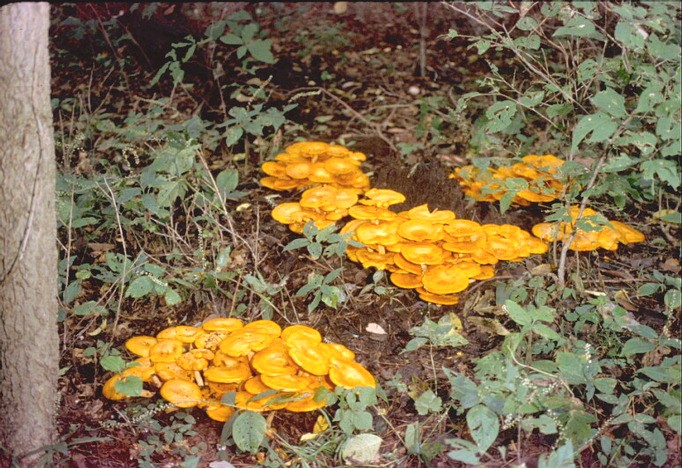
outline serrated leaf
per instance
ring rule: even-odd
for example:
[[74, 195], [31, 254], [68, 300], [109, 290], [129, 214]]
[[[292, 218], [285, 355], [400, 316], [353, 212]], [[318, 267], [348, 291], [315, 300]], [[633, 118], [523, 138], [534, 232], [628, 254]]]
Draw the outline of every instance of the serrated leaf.
[[493, 411], [486, 406], [482, 405], [476, 405], [467, 412], [466, 419], [469, 430], [474, 441], [478, 447], [479, 453], [485, 453], [496, 439], [499, 433], [499, 418]]
[[378, 456], [380, 447], [384, 439], [374, 434], [367, 433], [363, 434], [359, 434], [350, 438], [344, 445], [341, 451], [341, 456], [345, 462], [363, 465], [371, 464], [375, 462]]
[[267, 423], [264, 417], [258, 413], [248, 411], [240, 414], [234, 419], [232, 426], [232, 438], [239, 449], [253, 453], [257, 452], [264, 438], [267, 427]]
[[231, 169], [233, 170], [225, 170], [220, 172], [216, 178], [216, 183], [219, 189], [224, 193], [228, 193], [233, 191], [237, 188], [239, 178], [237, 170]]
[[575, 468], [574, 457], [574, 451], [572, 441], [568, 440], [565, 444], [548, 454], [543, 454], [538, 461], [538, 468]]
[[528, 312], [515, 302], [510, 300], [506, 300], [504, 305], [504, 309], [512, 319], [518, 324], [522, 326], [530, 325], [532, 323], [532, 319]]
[[593, 22], [586, 18], [581, 16], [575, 16], [567, 21], [563, 26], [559, 28], [554, 32], [553, 37], [569, 36], [574, 37], [588, 37], [600, 40], [603, 40], [603, 35], [597, 31]]

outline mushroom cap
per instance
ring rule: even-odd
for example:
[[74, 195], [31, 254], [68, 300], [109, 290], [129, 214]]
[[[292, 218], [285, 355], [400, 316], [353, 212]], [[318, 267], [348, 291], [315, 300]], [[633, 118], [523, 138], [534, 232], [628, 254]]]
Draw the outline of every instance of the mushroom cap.
[[294, 401], [288, 402], [285, 407], [286, 410], [293, 412], [308, 412], [316, 410], [322, 408], [327, 405], [324, 399], [319, 402], [314, 400], [314, 394], [309, 397]]
[[213, 400], [209, 404], [205, 405], [204, 410], [208, 417], [219, 422], [225, 422], [233, 415], [236, 410], [232, 407], [224, 405], [218, 400]]
[[617, 250], [619, 241], [621, 238], [621, 234], [614, 229], [607, 227], [598, 232], [597, 237], [597, 241], [601, 248], [608, 250]]
[[303, 220], [306, 213], [299, 203], [295, 202], [287, 202], [276, 206], [271, 212], [272, 218], [282, 224], [290, 224], [296, 222], [300, 222]]
[[102, 395], [108, 399], [116, 401], [121, 400], [128, 398], [128, 396], [116, 390], [115, 385], [118, 382], [124, 379], [124, 376], [119, 374], [115, 374], [106, 381], [102, 389]]
[[547, 252], [549, 248], [547, 243], [536, 237], [529, 237], [526, 241], [529, 253], [534, 254], [543, 254]]
[[244, 356], [253, 351], [259, 351], [269, 346], [274, 338], [268, 334], [254, 330], [247, 330], [246, 327], [235, 332], [228, 336], [220, 343], [219, 348], [224, 354], [235, 357]]
[[326, 375], [329, 371], [329, 365], [330, 353], [328, 349], [319, 345], [311, 346], [305, 342], [303, 342], [299, 345], [295, 345], [289, 349], [289, 354], [294, 362], [307, 372], [314, 375]]
[[391, 273], [390, 278], [391, 282], [398, 287], [407, 289], [411, 289], [422, 286], [422, 279], [421, 274], [417, 275], [407, 272], [399, 271]]
[[244, 330], [249, 332], [254, 331], [258, 333], [266, 334], [274, 338], [279, 337], [282, 331], [281, 327], [275, 322], [270, 320], [258, 320], [251, 322], [244, 326]]
[[498, 263], [498, 258], [493, 254], [483, 250], [478, 250], [469, 254], [473, 260], [478, 263], [482, 265], [494, 265]]
[[524, 189], [517, 192], [516, 197], [530, 202], [537, 203], [547, 202], [555, 200], [556, 196], [541, 193], [528, 189]]
[[360, 162], [353, 159], [347, 158], [336, 157], [332, 157], [324, 161], [324, 167], [326, 171], [333, 175], [341, 175], [349, 173], [357, 170]]
[[423, 269], [421, 265], [408, 261], [402, 254], [398, 253], [394, 253], [394, 261], [395, 265], [406, 272], [411, 273], [415, 275], [420, 275], [423, 273]]
[[480, 236], [484, 233], [482, 226], [478, 223], [474, 221], [462, 219], [453, 219], [443, 226], [443, 228], [448, 235], [455, 237], [461, 237]]
[[372, 374], [356, 361], [332, 357], [329, 362], [330, 366], [329, 371], [329, 378], [334, 384], [345, 388], [366, 387], [376, 387], [376, 382]]
[[188, 408], [196, 406], [204, 399], [200, 387], [193, 382], [185, 380], [174, 379], [164, 382], [160, 390], [160, 395], [167, 401], [177, 407], [182, 408]]
[[259, 375], [250, 378], [244, 382], [243, 388], [248, 392], [254, 395], [257, 395], [272, 389], [264, 384], [261, 379]]
[[346, 174], [341, 174], [334, 176], [334, 180], [335, 184], [346, 187], [363, 188], [361, 189], [369, 188], [370, 184], [369, 177], [358, 169], [354, 171]]
[[401, 246], [400, 253], [406, 260], [415, 264], [434, 265], [442, 264], [447, 258], [451, 256], [451, 253], [446, 251], [436, 244], [422, 242], [418, 243], [406, 243]]
[[495, 273], [494, 267], [493, 267], [489, 265], [484, 265], [480, 266], [480, 271], [481, 272], [476, 275], [471, 277], [471, 279], [480, 280], [490, 279], [490, 278], [494, 277]]
[[[332, 151], [328, 143], [317, 141], [304, 141], [302, 142], [297, 142], [290, 145], [285, 148], [285, 152], [294, 155], [309, 157], [318, 156], [324, 154], [325, 152]], [[346, 148], [340, 147], [346, 150]]]
[[224, 338], [229, 335], [230, 332], [226, 331], [213, 331], [207, 332], [199, 333], [195, 339], [194, 344], [195, 348], [208, 349], [215, 351]]
[[135, 376], [140, 378], [144, 382], [148, 382], [152, 380], [155, 373], [154, 365], [149, 358], [139, 358], [132, 362], [136, 363], [131, 365], [119, 373], [123, 377], [131, 376]]
[[371, 205], [383, 208], [396, 204], [402, 203], [407, 199], [404, 195], [396, 191], [388, 189], [380, 189], [374, 188], [365, 192], [364, 197], [366, 197], [358, 202], [364, 205]]
[[427, 203], [410, 209], [407, 213], [409, 218], [415, 220], [421, 220], [436, 223], [448, 223], [456, 218], [455, 214], [451, 211], [447, 210], [439, 210], [429, 211]]
[[232, 332], [242, 328], [244, 326], [242, 321], [238, 319], [234, 318], [226, 318], [220, 317], [207, 320], [200, 326], [206, 331], [211, 332], [215, 331], [228, 332]]
[[394, 212], [387, 209], [376, 206], [362, 205], [356, 205], [348, 208], [349, 215], [356, 219], [367, 220], [377, 220], [388, 221], [392, 220], [398, 216]]
[[322, 162], [317, 162], [312, 164], [311, 171], [308, 177], [308, 181], [320, 184], [330, 184], [334, 183], [334, 176], [328, 172]]
[[207, 349], [193, 349], [193, 350], [186, 352], [176, 360], [176, 364], [183, 369], [189, 371], [197, 371], [206, 369], [209, 365], [209, 362], [214, 358], [215, 354], [211, 351]]
[[182, 342], [172, 339], [165, 339], [159, 341], [150, 348], [149, 355], [150, 360], [155, 363], [172, 363], [184, 353], [184, 345]]
[[254, 354], [251, 359], [251, 366], [259, 373], [263, 375], [291, 375], [296, 373], [299, 368], [289, 355], [287, 347], [280, 345], [274, 345], [266, 348]]
[[338, 191], [337, 188], [329, 184], [323, 184], [305, 190], [301, 195], [299, 203], [302, 207], [309, 208], [319, 208], [330, 203], [330, 201], [334, 201]]
[[[385, 246], [395, 244], [402, 240], [397, 231], [399, 224], [397, 221], [381, 221], [377, 223], [366, 223], [357, 227], [354, 237], [360, 242], [368, 246], [382, 245]], [[349, 211], [356, 207], [356, 206], [349, 209]]]
[[459, 296], [455, 294], [443, 295], [431, 293], [427, 291], [420, 291], [419, 294], [420, 299], [426, 302], [429, 302], [440, 305], [454, 305], [458, 304], [459, 300]]
[[440, 241], [443, 237], [443, 225], [439, 223], [435, 223], [419, 219], [411, 219], [401, 223], [398, 228], [397, 233], [405, 239], [418, 242], [427, 241], [435, 242]]
[[261, 166], [261, 170], [268, 175], [278, 178], [282, 178], [286, 177], [286, 165], [281, 162], [277, 161], [265, 161]]
[[193, 377], [191, 372], [183, 369], [174, 362], [159, 362], [154, 364], [154, 371], [158, 378], [163, 381], [175, 380], [175, 379], [191, 381]]
[[359, 249], [357, 252], [357, 261], [361, 263], [364, 268], [368, 268], [373, 267], [380, 270], [390, 269], [394, 264], [394, 253], [384, 253], [376, 252], [365, 249]]
[[423, 285], [427, 292], [440, 295], [446, 295], [460, 292], [467, 288], [469, 284], [469, 276], [461, 272], [456, 265], [448, 264], [429, 267], [422, 277]]
[[319, 331], [304, 325], [292, 325], [282, 330], [281, 335], [282, 340], [290, 347], [301, 346], [305, 346], [306, 344], [315, 345], [322, 341], [322, 337]]
[[539, 223], [533, 226], [531, 230], [534, 235], [539, 238], [543, 240], [552, 242], [562, 240], [564, 236], [563, 230], [559, 223], [550, 223], [542, 222], [544, 223]]
[[297, 180], [278, 178], [269, 176], [260, 179], [260, 184], [270, 189], [278, 191], [292, 190], [300, 187], [301, 182]]
[[195, 339], [197, 335], [200, 331], [200, 329], [196, 327], [183, 325], [167, 328], [158, 333], [156, 337], [158, 341], [159, 340], [176, 340], [185, 343], [192, 343]]
[[355, 353], [342, 344], [336, 343], [324, 343], [323, 346], [330, 352], [330, 356], [350, 360], [355, 360]]
[[313, 166], [310, 162], [306, 161], [301, 161], [299, 162], [293, 162], [286, 165], [285, 170], [286, 176], [296, 180], [307, 179], [312, 172]]
[[533, 154], [522, 157], [522, 162], [550, 173], [555, 173], [557, 169], [561, 167], [565, 162], [559, 158], [555, 156], [550, 154], [542, 155], [531, 155]]
[[152, 346], [157, 343], [157, 338], [150, 336], [142, 335], [140, 336], [134, 336], [127, 340], [125, 344], [126, 349], [133, 354], [143, 357], [149, 357], [149, 352]]
[[628, 225], [618, 221], [610, 221], [611, 225], [621, 234], [620, 242], [625, 244], [630, 243], [637, 243], [645, 241], [645, 235], [641, 232], [635, 229]]
[[600, 243], [598, 237], [598, 231], [589, 231], [577, 230], [570, 245], [569, 249], [576, 251], [590, 251], [598, 249], [600, 247]]
[[236, 363], [233, 365], [227, 365], [210, 367], [203, 372], [203, 375], [206, 380], [221, 383], [237, 383], [242, 382], [252, 377], [252, 374], [248, 364], [242, 363]]
[[296, 375], [291, 374], [287, 375], [261, 375], [261, 380], [268, 388], [288, 392], [298, 392], [306, 389], [310, 383], [309, 377], [302, 375]]

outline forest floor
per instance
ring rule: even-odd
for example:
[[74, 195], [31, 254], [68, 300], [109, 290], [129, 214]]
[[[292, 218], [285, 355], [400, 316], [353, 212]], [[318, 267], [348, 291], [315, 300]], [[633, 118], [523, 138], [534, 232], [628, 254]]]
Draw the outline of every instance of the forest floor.
[[[277, 64], [259, 69], [257, 83], [264, 83], [272, 106], [298, 105], [286, 115], [287, 121], [272, 138], [261, 137], [230, 151], [222, 148], [207, 157], [210, 168], [237, 167], [243, 197], [235, 204], [233, 229], [244, 244], [232, 246], [232, 266], [258, 271], [270, 285], [287, 284], [276, 296], [275, 320], [283, 326], [300, 322], [318, 329], [327, 340], [345, 344], [376, 377], [386, 395], [374, 417], [374, 433], [384, 439], [376, 466], [418, 466], [424, 462], [408, 452], [401, 438], [409, 424], [419, 421], [422, 439], [446, 448], [429, 461], [428, 466], [457, 466], [447, 455], [446, 437], [468, 438], [465, 420], [453, 411], [419, 415], [413, 398], [431, 387], [444, 402], [450, 398], [442, 367], [472, 375], [473, 359], [499, 348], [505, 336], [484, 324], [494, 322], [510, 329], [515, 327], [494, 300], [517, 279], [530, 280], [554, 262], [550, 254], [532, 256], [522, 261], [497, 266], [496, 276], [464, 292], [456, 306], [437, 306], [420, 301], [414, 291], [398, 289], [357, 264], [340, 258], [314, 260], [300, 251], [283, 251], [283, 247], [298, 236], [269, 217], [273, 202], [295, 200], [295, 194], [276, 193], [259, 185], [261, 163], [297, 139], [340, 143], [368, 156], [363, 168], [375, 187], [394, 188], [408, 197], [401, 209], [428, 203], [430, 209], [452, 209], [461, 218], [515, 224], [526, 230], [543, 219], [545, 207], [513, 208], [502, 216], [495, 205], [469, 203], [447, 174], [474, 158], [470, 143], [474, 127], [470, 116], [446, 120], [442, 110], [455, 105], [457, 96], [472, 90], [488, 68], [485, 62], [467, 50], [466, 43], [443, 39], [453, 19], [435, 4], [429, 5], [422, 53], [416, 6], [388, 4], [348, 5], [349, 12], [338, 13], [329, 3], [281, 6], [248, 6], [271, 41]], [[133, 335], [152, 334], [175, 324], [197, 324], [212, 316], [224, 315], [236, 307], [222, 296], [198, 294], [172, 308], [158, 299], [122, 300], [116, 322], [67, 313], [61, 324], [62, 356], [60, 431], [70, 449], [63, 466], [90, 467], [136, 466], [142, 458], [159, 466], [182, 466], [192, 447], [201, 447], [199, 467], [219, 460], [221, 425], [198, 411], [189, 412], [196, 422], [187, 424], [177, 415], [141, 405], [139, 400], [119, 402], [105, 400], [100, 389], [110, 374], [101, 369], [90, 351], [107, 343], [122, 351], [125, 340]], [[116, 122], [146, 102], [174, 92], [175, 120], [196, 116], [219, 122], [223, 113], [216, 86], [201, 67], [190, 62], [185, 80], [193, 85], [183, 91], [162, 80], [157, 88], [147, 86], [165, 56], [145, 43], [132, 24], [127, 25], [145, 59], [130, 59], [136, 46], [111, 44], [104, 10], [92, 13], [102, 45], [87, 47], [66, 33], [65, 18], [77, 13], [66, 7], [53, 10], [53, 97], [62, 100], [74, 97], [93, 112], [100, 106]], [[619, 217], [645, 233], [648, 242], [622, 247], [617, 252], [592, 252], [569, 256], [567, 269], [577, 276], [584, 291], [615, 297], [644, 324], [659, 331], [666, 322], [659, 300], [634, 294], [653, 270], [679, 275], [679, 244], [668, 242], [680, 233], [677, 228], [665, 232], [648, 217], [649, 207], [640, 206]], [[556, 437], [535, 433], [520, 442], [515, 427], [503, 428], [495, 446], [507, 446], [507, 460], [499, 454], [488, 459], [488, 466], [534, 465], [540, 455], [555, 449]], [[452, 313], [461, 319], [468, 344], [457, 348], [428, 346], [409, 352], [402, 352], [413, 336], [410, 331], [429, 318], [435, 322]], [[322, 305], [307, 314], [307, 300], [293, 296], [312, 273], [342, 268], [341, 278], [348, 299], [334, 308]], [[291, 449], [314, 425], [317, 414], [276, 412], [270, 426], [279, 434], [269, 445], [295, 464]], [[78, 263], [97, 263], [105, 251], [120, 251], [122, 242], [108, 232], [100, 237], [95, 227], [85, 235], [63, 240]], [[59, 163], [61, 172], [86, 174], [102, 170], [96, 159], [108, 157], [96, 148], [96, 136], [88, 135], [79, 156]], [[107, 293], [96, 280], [84, 281], [77, 303], [96, 300]], [[256, 294], [246, 295], [240, 314], [245, 321], [261, 318]], [[78, 115], [61, 111], [54, 116], [58, 132], [78, 125]], [[255, 466], [264, 455], [230, 454], [229, 462], [235, 466]], [[232, 56], [224, 65], [223, 80], [245, 80], [243, 72], [230, 68], [239, 62]], [[129, 248], [154, 246], [152, 236], [125, 239]], [[672, 466], [680, 463], [679, 438], [670, 436]], [[310, 466], [334, 465], [334, 455], [326, 453]], [[104, 57], [126, 57], [125, 65], [102, 65]], [[598, 464], [589, 449], [581, 454], [584, 467]], [[535, 144], [540, 154], [561, 152], [559, 148], [541, 147], [542, 139]], [[368, 331], [369, 324], [379, 325], [386, 334]], [[420, 72], [420, 54], [424, 61], [424, 77]], [[678, 320], [672, 330], [679, 337]]]

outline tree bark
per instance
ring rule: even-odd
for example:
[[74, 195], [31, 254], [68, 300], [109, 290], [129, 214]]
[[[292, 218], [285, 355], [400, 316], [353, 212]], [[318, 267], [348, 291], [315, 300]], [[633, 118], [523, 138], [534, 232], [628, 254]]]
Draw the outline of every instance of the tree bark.
[[30, 464], [36, 455], [21, 459], [27, 454], [53, 442], [55, 438], [55, 418], [58, 401], [57, 382], [59, 367], [59, 340], [57, 326], [57, 271], [54, 143], [50, 97], [50, 73], [48, 49], [49, 7], [48, 3], [15, 3], [0, 8], [0, 325], [0, 445], [23, 466]]

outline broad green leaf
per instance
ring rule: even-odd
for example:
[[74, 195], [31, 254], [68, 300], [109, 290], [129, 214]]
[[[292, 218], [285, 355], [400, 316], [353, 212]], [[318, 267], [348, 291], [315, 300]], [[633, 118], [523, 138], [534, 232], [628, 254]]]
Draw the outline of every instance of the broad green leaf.
[[556, 360], [557, 364], [559, 367], [559, 375], [563, 378], [570, 384], [576, 385], [586, 383], [584, 372], [585, 361], [579, 356], [575, 354], [561, 351], [557, 353]]
[[602, 112], [598, 112], [594, 114], [582, 116], [575, 127], [573, 131], [571, 151], [575, 153], [580, 143], [591, 133], [591, 137], [587, 141], [591, 143], [598, 143], [607, 140], [617, 130], [617, 124], [606, 114]]
[[456, 374], [446, 368], [442, 368], [451, 385], [451, 397], [455, 400], [465, 409], [470, 408], [476, 405], [481, 401], [478, 393], [478, 388], [474, 382], [463, 374], [457, 373]]
[[77, 305], [72, 309], [73, 314], [80, 316], [95, 315], [107, 315], [107, 309], [103, 306], [94, 301], [89, 301], [82, 304]]
[[539, 468], [575, 468], [574, 457], [574, 451], [572, 441], [568, 440], [565, 444], [548, 454], [541, 455], [537, 466]]
[[533, 18], [528, 16], [526, 16], [522, 18], [515, 24], [517, 28], [523, 31], [528, 31], [536, 29], [538, 25], [537, 21]]
[[135, 298], [135, 299], [143, 297], [147, 295], [153, 291], [155, 284], [151, 278], [146, 275], [144, 275], [137, 278], [130, 283], [126, 291], [125, 296]]
[[655, 160], [645, 161], [640, 165], [642, 172], [642, 177], [646, 179], [652, 180], [656, 177], [669, 184], [673, 189], [677, 189], [680, 185], [680, 179], [679, 166], [675, 161], [663, 159], [653, 159]]
[[415, 407], [420, 415], [426, 415], [432, 413], [439, 412], [442, 408], [442, 399], [435, 394], [431, 389], [428, 389], [419, 396], [415, 401]]
[[373, 464], [376, 460], [378, 456], [380, 447], [384, 439], [374, 434], [366, 433], [364, 434], [359, 434], [350, 438], [344, 445], [341, 451], [341, 455], [344, 461], [355, 464], [366, 465]]
[[128, 376], [114, 383], [115, 390], [127, 396], [140, 396], [142, 392], [143, 388], [143, 383], [140, 377], [136, 376]]
[[607, 88], [606, 90], [598, 92], [590, 101], [601, 111], [618, 118], [626, 117], [625, 101], [624, 97], [616, 92], [611, 88]]
[[584, 442], [594, 435], [597, 430], [592, 428], [592, 425], [598, 421], [594, 415], [581, 410], [575, 410], [570, 413], [569, 418], [564, 429], [564, 437], [571, 439], [575, 446], [582, 446]]
[[485, 453], [496, 439], [499, 433], [499, 418], [493, 411], [486, 406], [482, 405], [476, 405], [467, 412], [466, 419], [469, 430], [474, 441], [478, 447], [479, 453]]
[[532, 327], [533, 332], [537, 333], [545, 338], [557, 341], [561, 340], [563, 338], [557, 332], [548, 326], [544, 324], [540, 323], [535, 323]]
[[587, 37], [595, 39], [602, 40], [603, 36], [597, 31], [593, 22], [586, 18], [581, 16], [575, 16], [567, 21], [563, 26], [559, 28], [554, 32], [553, 37], [563, 36], [580, 37]]
[[264, 417], [258, 413], [247, 411], [238, 415], [234, 420], [232, 426], [232, 438], [239, 449], [253, 453], [257, 452], [264, 438], [267, 427], [267, 423]]
[[666, 307], [666, 310], [671, 312], [673, 311], [682, 305], [682, 298], [681, 293], [679, 289], [671, 289], [666, 292], [664, 299], [664, 303]]
[[639, 161], [624, 153], [621, 153], [617, 156], [615, 156], [608, 159], [606, 164], [603, 166], [602, 171], [607, 173], [614, 172], [618, 172], [622, 171], [631, 167]]
[[519, 305], [515, 302], [510, 300], [506, 300], [504, 305], [504, 309], [514, 321], [518, 324], [522, 326], [530, 325], [533, 321], [531, 317], [526, 310]]
[[242, 38], [231, 33], [228, 33], [220, 37], [220, 41], [228, 45], [242, 45], [244, 42]]
[[674, 60], [680, 63], [680, 56], [682, 51], [679, 45], [662, 42], [654, 32], [649, 37], [647, 43], [647, 48], [650, 53], [656, 57], [663, 60]]
[[624, 344], [621, 352], [621, 356], [630, 356], [634, 354], [641, 354], [649, 352], [656, 348], [655, 344], [651, 343], [650, 341], [639, 338], [631, 338]]
[[225, 142], [227, 146], [232, 146], [238, 142], [241, 138], [243, 136], [244, 132], [243, 128], [239, 127], [229, 127], [225, 133]]
[[274, 57], [270, 49], [271, 40], [256, 40], [248, 43], [247, 46], [248, 50], [253, 58], [257, 60], [265, 63], [272, 64], [275, 62]]
[[237, 188], [239, 178], [237, 170], [232, 169], [230, 170], [225, 170], [220, 172], [216, 178], [216, 183], [219, 189], [224, 193], [228, 193], [233, 191]]
[[644, 32], [635, 24], [630, 21], [621, 19], [617, 24], [615, 30], [615, 39], [623, 44], [627, 49], [636, 49], [644, 47], [645, 41]]
[[652, 366], [650, 367], [645, 367], [638, 370], [637, 373], [641, 373], [654, 380], [658, 382], [667, 383], [674, 383], [679, 382], [680, 370], [680, 366], [671, 366], [667, 367], [659, 366]]
[[173, 306], [179, 304], [182, 300], [181, 296], [178, 293], [178, 292], [171, 288], [167, 288], [164, 293], [164, 298], [167, 306]]
[[501, 132], [510, 126], [513, 118], [516, 114], [517, 110], [516, 104], [512, 100], [497, 101], [487, 109], [485, 115], [489, 120], [486, 124], [486, 129], [492, 133]]
[[119, 356], [105, 356], [99, 360], [100, 364], [105, 370], [113, 372], [120, 372], [126, 368], [126, 364], [124, 360]]
[[532, 34], [528, 36], [523, 36], [516, 38], [513, 42], [516, 47], [520, 48], [524, 48], [533, 50], [537, 50], [541, 47], [541, 42], [540, 37], [536, 34]]

